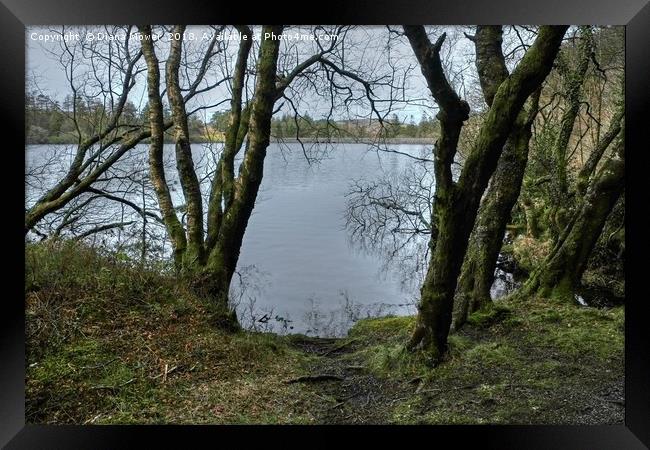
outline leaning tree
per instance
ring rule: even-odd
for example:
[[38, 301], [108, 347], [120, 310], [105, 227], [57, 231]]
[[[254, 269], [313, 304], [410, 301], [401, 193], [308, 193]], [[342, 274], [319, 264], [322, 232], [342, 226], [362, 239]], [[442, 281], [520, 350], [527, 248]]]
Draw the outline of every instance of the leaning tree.
[[[498, 161], [497, 166], [484, 197], [481, 202], [461, 271], [456, 292], [452, 328], [457, 329], [466, 321], [468, 314], [491, 304], [491, 292], [498, 256], [512, 209], [518, 199], [528, 159], [529, 143], [532, 132], [532, 125], [536, 117], [541, 87], [530, 96], [530, 105], [519, 112]], [[499, 86], [509, 75], [502, 49], [502, 26], [478, 26], [475, 35], [467, 37], [475, 44], [477, 70], [486, 105], [491, 106]]]
[[624, 193], [625, 183], [625, 158], [624, 103], [622, 90], [618, 107], [607, 131], [595, 144], [588, 159], [579, 171], [573, 194], [576, 200], [573, 213], [559, 236], [552, 250], [543, 263], [534, 271], [524, 287], [524, 292], [529, 295], [536, 295], [543, 298], [551, 297], [564, 301], [573, 301], [576, 290], [579, 286], [593, 250], [615, 205]]
[[404, 26], [404, 30], [418, 61], [429, 89], [440, 109], [438, 115], [442, 130], [434, 148], [434, 168], [436, 184], [433, 206], [435, 224], [431, 238], [432, 251], [426, 276], [422, 286], [416, 326], [406, 348], [413, 349], [423, 346], [435, 362], [440, 359], [446, 350], [457, 282], [482, 195], [496, 167], [504, 145], [527, 98], [538, 89], [551, 69], [567, 27], [561, 26], [542, 26], [535, 41], [512, 72], [499, 84], [473, 147], [466, 159], [458, 180], [453, 180], [451, 167], [456, 153], [461, 130], [469, 115], [469, 105], [453, 90], [444, 74], [440, 58], [440, 51], [445, 38], [444, 33], [432, 44], [423, 26]]
[[[151, 137], [150, 125], [135, 114], [139, 86], [143, 83], [147, 69], [143, 59], [142, 47], [133, 26], [106, 26], [103, 31], [108, 35], [123, 35], [125, 39], [93, 40], [57, 40], [58, 46], [51, 46], [44, 49], [65, 74], [70, 101], [59, 104], [53, 100], [49, 100], [63, 122], [63, 127], [71, 130], [67, 138], [74, 141], [63, 150], [58, 146], [50, 157], [41, 152], [26, 168], [27, 194], [24, 231], [26, 235], [31, 232], [44, 238], [66, 235], [78, 238], [133, 224], [132, 220], [113, 217], [115, 208], [106, 208], [106, 201], [128, 209], [146, 225], [147, 221], [159, 224], [163, 221], [154, 211], [147, 209], [145, 203], [133, 197], [140, 198], [139, 192], [148, 182], [145, 171], [133, 168], [139, 161], [137, 147]], [[181, 63], [182, 71], [191, 77], [188, 87], [183, 92], [182, 103], [187, 104], [226, 80], [222, 78], [211, 84], [206, 81], [207, 62], [223, 50], [215, 32], [211, 40], [192, 57], [204, 62], [194, 71], [186, 60]], [[167, 130], [173, 126], [172, 118], [165, 118], [161, 128]], [[67, 27], [51, 31], [64, 35], [67, 31]], [[50, 99], [43, 92], [40, 97]], [[70, 157], [63, 153], [70, 149]]]

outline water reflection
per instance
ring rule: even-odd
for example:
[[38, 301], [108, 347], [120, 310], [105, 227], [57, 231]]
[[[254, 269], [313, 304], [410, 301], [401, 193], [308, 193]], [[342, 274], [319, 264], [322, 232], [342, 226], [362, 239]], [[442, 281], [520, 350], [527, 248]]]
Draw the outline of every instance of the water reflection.
[[[305, 160], [298, 144], [278, 145], [273, 143], [268, 150], [260, 192], [244, 238], [237, 271], [231, 290], [240, 320], [248, 327], [264, 329], [273, 325], [276, 330], [314, 334], [341, 334], [359, 318], [376, 315], [413, 313], [413, 309], [406, 306], [414, 297], [402, 285], [403, 275], [393, 268], [385, 269], [380, 255], [364, 251], [351, 244], [345, 226], [344, 212], [347, 192], [351, 179], [377, 180], [388, 173], [402, 170], [409, 161], [397, 154], [377, 154], [364, 145], [336, 144], [316, 162]], [[171, 249], [163, 226], [149, 220], [145, 242], [140, 216], [117, 202], [97, 198], [86, 216], [96, 223], [112, 219], [123, 222], [134, 221], [133, 225], [102, 236], [98, 243], [103, 241], [137, 258], [143, 247], [155, 258], [169, 258]], [[138, 145], [116, 164], [112, 173], [119, 176], [98, 182], [97, 187], [110, 192], [126, 193], [126, 198], [150, 211], [157, 211], [157, 203], [148, 179], [146, 145]], [[72, 156], [70, 146], [28, 146], [26, 153], [26, 207], [31, 204], [64, 173]], [[221, 145], [193, 145], [193, 155], [204, 196], [209, 194], [210, 175], [221, 150]], [[175, 166], [173, 145], [164, 145], [164, 161], [174, 203], [182, 219], [183, 199]], [[398, 146], [402, 152], [420, 152], [421, 146]]]

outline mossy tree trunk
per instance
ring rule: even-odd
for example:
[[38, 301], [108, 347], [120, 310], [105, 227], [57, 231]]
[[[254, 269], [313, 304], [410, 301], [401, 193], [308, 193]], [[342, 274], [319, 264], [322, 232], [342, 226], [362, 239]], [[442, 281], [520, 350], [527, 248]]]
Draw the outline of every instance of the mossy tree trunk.
[[405, 33], [411, 44], [429, 88], [440, 109], [438, 116], [441, 126], [441, 133], [434, 150], [434, 165], [436, 181], [436, 193], [433, 207], [437, 229], [437, 237], [433, 246], [427, 273], [422, 288], [416, 327], [406, 348], [413, 349], [422, 346], [433, 360], [439, 360], [446, 350], [448, 335], [452, 319], [453, 302], [458, 278], [482, 195], [496, 166], [502, 150], [514, 123], [528, 96], [538, 88], [550, 71], [567, 27], [541, 27], [537, 38], [517, 67], [499, 86], [473, 148], [466, 160], [457, 183], [452, 180], [451, 166], [456, 152], [459, 133], [469, 113], [469, 105], [459, 98], [447, 81], [443, 72], [439, 52], [445, 37], [444, 33], [433, 45], [429, 40], [423, 26], [404, 26]]
[[491, 287], [493, 283], [497, 260], [511, 212], [518, 199], [528, 158], [531, 127], [537, 112], [540, 89], [531, 96], [529, 111], [522, 110], [514, 125], [512, 133], [505, 146], [485, 196], [481, 203], [458, 282], [455, 301], [455, 308], [452, 329], [459, 329], [465, 322], [469, 314], [491, 304]]
[[[490, 290], [493, 282], [497, 259], [511, 211], [518, 198], [527, 162], [531, 127], [537, 112], [540, 88], [531, 97], [531, 103], [527, 111], [523, 109], [517, 117], [510, 136], [507, 140], [486, 194], [482, 200], [461, 271], [455, 296], [452, 329], [457, 330], [464, 324], [469, 314], [491, 303]], [[486, 103], [491, 106], [498, 87], [507, 77], [508, 73], [502, 51], [502, 26], [478, 26], [475, 36], [466, 36], [475, 43], [477, 58], [477, 71]]]
[[[228, 302], [228, 294], [231, 281], [235, 272], [244, 235], [262, 179], [264, 160], [270, 137], [270, 126], [274, 103], [278, 97], [276, 85], [277, 64], [280, 39], [262, 39], [256, 67], [256, 82], [252, 99], [248, 105], [242, 107], [242, 95], [252, 41], [252, 31], [246, 26], [237, 27], [246, 38], [242, 39], [232, 81], [231, 117], [224, 147], [212, 182], [208, 205], [207, 224], [202, 223], [204, 218], [201, 192], [192, 157], [185, 105], [179, 81], [179, 64], [182, 48], [183, 25], [175, 27], [173, 35], [180, 38], [171, 40], [170, 53], [165, 68], [166, 92], [170, 103], [174, 127], [176, 166], [186, 204], [187, 226], [181, 223], [174, 208], [164, 172], [163, 163], [162, 104], [160, 100], [160, 84], [159, 63], [156, 57], [149, 26], [143, 26], [140, 31], [144, 34], [143, 47], [148, 67], [148, 90], [152, 136], [150, 147], [150, 173], [164, 221], [174, 249], [174, 258], [179, 274], [188, 279], [197, 292], [210, 301], [216, 324], [223, 328], [238, 328], [237, 319]], [[234, 160], [246, 140], [246, 150], [237, 178], [234, 169]], [[262, 33], [281, 34], [283, 26], [263, 27]]]
[[[260, 47], [257, 65], [257, 76], [251, 108], [247, 141], [245, 154], [239, 170], [239, 175], [233, 184], [231, 196], [226, 198], [225, 209], [220, 221], [219, 231], [207, 258], [204, 279], [204, 288], [208, 290], [210, 296], [217, 298], [223, 305], [227, 304], [229, 286], [237, 265], [241, 246], [247, 225], [252, 212], [263, 175], [264, 160], [270, 140], [271, 119], [277, 95], [275, 82], [276, 78], [279, 40], [264, 39]], [[262, 33], [282, 34], [282, 25], [263, 28]]]
[[593, 39], [591, 26], [583, 26], [579, 28], [580, 38], [578, 48], [577, 61], [573, 70], [569, 68], [569, 61], [561, 60], [559, 66], [562, 75], [564, 88], [562, 93], [565, 100], [565, 108], [560, 120], [560, 125], [558, 133], [553, 145], [553, 155], [555, 162], [555, 175], [552, 179], [553, 194], [550, 223], [555, 227], [555, 238], [559, 235], [566, 225], [570, 214], [569, 208], [567, 204], [570, 198], [568, 173], [569, 161], [567, 150], [580, 108], [582, 97], [582, 90], [593, 51]]
[[142, 45], [143, 52], [147, 66], [147, 86], [149, 110], [149, 121], [151, 136], [149, 148], [149, 164], [150, 178], [153, 186], [164, 223], [172, 243], [174, 260], [177, 267], [181, 267], [187, 244], [185, 233], [182, 225], [175, 212], [164, 169], [163, 156], [164, 135], [163, 114], [162, 102], [160, 96], [160, 75], [159, 62], [154, 50], [151, 27], [147, 25], [139, 28], [143, 36]]
[[621, 94], [618, 106], [611, 121], [607, 131], [601, 138], [591, 152], [587, 160], [578, 173], [575, 190], [575, 193], [579, 196], [585, 195], [590, 179], [594, 173], [604, 154], [616, 138], [620, 135], [624, 125], [625, 106], [624, 93], [624, 80], [623, 78]]
[[188, 117], [180, 86], [179, 75], [183, 36], [185, 31], [185, 25], [178, 25], [173, 28], [172, 36], [179, 36], [179, 39], [171, 39], [169, 56], [166, 63], [165, 73], [166, 91], [174, 124], [175, 157], [177, 171], [186, 205], [185, 206], [187, 220], [186, 245], [181, 262], [182, 270], [194, 271], [204, 263], [202, 195], [192, 156], [188, 125]]
[[[188, 279], [193, 288], [210, 302], [215, 324], [226, 329], [238, 328], [236, 314], [230, 310], [228, 295], [231, 282], [236, 269], [243, 240], [262, 180], [265, 156], [270, 141], [271, 121], [275, 104], [293, 80], [304, 71], [321, 60], [331, 48], [324, 49], [299, 64], [285, 76], [278, 76], [277, 66], [281, 39], [267, 37], [282, 34], [283, 26], [263, 26], [255, 68], [248, 67], [254, 32], [247, 26], [236, 26], [242, 37], [231, 79], [230, 115], [224, 143], [210, 186], [205, 222], [202, 196], [192, 157], [188, 128], [188, 115], [179, 80], [179, 64], [182, 50], [183, 26], [176, 26], [172, 35], [180, 39], [172, 39], [169, 56], [165, 68], [166, 92], [170, 103], [174, 127], [176, 166], [185, 200], [186, 227], [179, 220], [170, 195], [163, 167], [163, 136], [159, 65], [151, 37], [151, 26], [142, 26], [144, 53], [148, 69], [149, 118], [152, 135], [150, 150], [150, 173], [166, 228], [174, 249], [174, 260], [180, 275]], [[247, 102], [243, 98], [247, 77], [254, 68], [256, 79], [251, 100]], [[209, 47], [201, 66], [201, 73], [207, 70], [212, 51]], [[244, 154], [239, 170], [235, 171], [235, 160], [243, 148]], [[195, 90], [200, 78], [192, 86]]]
[[544, 298], [554, 298], [565, 301], [573, 301], [576, 289], [579, 285], [592, 251], [602, 231], [608, 216], [624, 190], [625, 160], [625, 148], [624, 139], [621, 134], [612, 156], [604, 164], [587, 188], [585, 197], [548, 257], [539, 269], [535, 271], [525, 286], [525, 292], [529, 295], [537, 295]]
[[524, 192], [520, 197], [520, 203], [523, 210], [526, 224], [526, 235], [534, 238], [538, 238], [541, 234], [541, 230], [539, 222], [539, 212], [536, 207], [532, 199]]

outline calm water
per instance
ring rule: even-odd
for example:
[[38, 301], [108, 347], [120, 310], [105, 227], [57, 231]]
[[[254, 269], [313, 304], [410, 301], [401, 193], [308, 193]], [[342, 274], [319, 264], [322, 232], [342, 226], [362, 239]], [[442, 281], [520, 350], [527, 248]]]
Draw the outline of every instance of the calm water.
[[287, 314], [293, 321], [294, 330], [318, 333], [325, 328], [346, 328], [346, 314], [352, 318], [381, 313], [406, 313], [409, 309], [403, 305], [412, 299], [401, 290], [398, 274], [390, 271], [383, 273], [380, 269], [382, 262], [379, 258], [361, 251], [349, 241], [344, 218], [346, 194], [353, 179], [364, 178], [371, 181], [387, 171], [398, 171], [405, 162], [405, 157], [393, 154], [379, 156], [362, 145], [339, 145], [317, 164], [309, 164], [298, 149], [292, 146], [291, 154], [283, 156], [275, 146], [270, 148], [259, 198], [245, 236], [240, 259], [240, 267], [254, 265], [268, 280], [258, 301], [263, 308], [274, 308], [274, 312], [283, 317]]
[[[240, 318], [248, 327], [323, 335], [343, 334], [355, 320], [368, 316], [413, 313], [415, 293], [402, 291], [399, 274], [395, 271], [382, 269], [383, 262], [379, 256], [367, 253], [350, 241], [345, 226], [346, 193], [354, 179], [375, 180], [387, 173], [400, 171], [409, 162], [408, 158], [395, 154], [378, 154], [366, 146], [354, 144], [338, 144], [316, 163], [309, 164], [298, 145], [280, 146], [274, 143], [268, 149], [263, 180], [256, 205], [245, 235], [238, 267], [241, 277], [236, 275], [232, 287]], [[29, 146], [26, 155], [28, 170], [49, 160], [46, 178], [55, 179], [58, 168], [68, 159], [63, 146]], [[146, 146], [139, 146], [117, 166], [126, 173], [145, 166]], [[209, 170], [214, 150], [200, 145], [193, 145], [195, 161], [201, 174]], [[168, 170], [167, 174], [177, 206], [183, 201], [174, 170]], [[403, 145], [395, 148], [403, 152], [419, 154], [422, 145]], [[41, 190], [40, 185], [28, 185], [26, 204]], [[173, 145], [166, 145], [165, 152], [169, 167], [173, 168]], [[142, 201], [138, 193], [129, 197], [134, 201]], [[105, 208], [115, 208], [114, 204]]]

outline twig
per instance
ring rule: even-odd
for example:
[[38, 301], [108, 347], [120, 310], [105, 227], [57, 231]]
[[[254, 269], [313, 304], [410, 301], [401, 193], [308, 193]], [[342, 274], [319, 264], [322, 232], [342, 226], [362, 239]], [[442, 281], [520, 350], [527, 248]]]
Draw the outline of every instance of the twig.
[[400, 398], [393, 399], [391, 403], [391, 405], [394, 405], [396, 402], [406, 400], [410, 398], [411, 397], [398, 397]]
[[336, 404], [329, 408], [331, 410], [335, 409], [343, 405], [346, 401], [347, 400], [344, 400]]
[[179, 366], [175, 366], [170, 369], [168, 369], [168, 365], [166, 363], [164, 372], [157, 375], [151, 378], [152, 379], [156, 379], [162, 376], [163, 376], [163, 383], [166, 381], [167, 377], [167, 375], [171, 373], [177, 369], [178, 367]]
[[287, 384], [302, 382], [308, 382], [331, 381], [343, 381], [344, 379], [342, 377], [330, 374], [318, 374], [320, 375], [303, 376], [293, 379], [286, 381]]
[[95, 422], [102, 414], [102, 412], [91, 419], [89, 419], [83, 423], [85, 424], [83, 425], [90, 424], [91, 424]]
[[423, 389], [418, 392], [416, 390], [416, 393], [425, 394], [425, 393], [428, 394], [438, 393], [442, 392], [442, 389], [434, 388], [430, 389]]
[[116, 357], [104, 363], [91, 366], [81, 366], [80, 369], [84, 370], [95, 369], [104, 367], [117, 360], [118, 358]]

